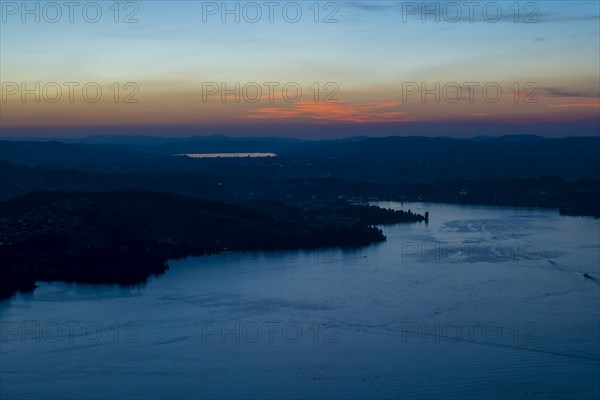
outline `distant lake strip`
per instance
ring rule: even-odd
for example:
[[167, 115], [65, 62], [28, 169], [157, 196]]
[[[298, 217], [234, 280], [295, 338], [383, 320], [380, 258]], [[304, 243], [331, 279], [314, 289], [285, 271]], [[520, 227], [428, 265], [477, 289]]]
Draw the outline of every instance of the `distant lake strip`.
[[175, 156], [183, 156], [191, 158], [242, 158], [249, 157], [254, 158], [271, 157], [275, 157], [278, 155], [275, 153], [205, 153], [201, 154], [175, 154]]

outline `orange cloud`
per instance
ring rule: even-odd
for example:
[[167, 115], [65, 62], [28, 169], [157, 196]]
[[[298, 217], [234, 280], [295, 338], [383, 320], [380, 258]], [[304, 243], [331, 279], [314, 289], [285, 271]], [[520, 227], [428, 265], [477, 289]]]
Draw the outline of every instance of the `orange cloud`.
[[404, 122], [408, 121], [406, 112], [395, 109], [400, 103], [394, 102], [349, 104], [344, 102], [328, 103], [319, 103], [304, 101], [296, 102], [285, 106], [260, 108], [257, 110], [251, 111], [250, 118], [259, 119], [309, 119], [324, 123], [332, 122], [353, 123], [386, 122]]
[[563, 104], [552, 104], [548, 105], [548, 107], [553, 108], [600, 108], [600, 103], [565, 103]]

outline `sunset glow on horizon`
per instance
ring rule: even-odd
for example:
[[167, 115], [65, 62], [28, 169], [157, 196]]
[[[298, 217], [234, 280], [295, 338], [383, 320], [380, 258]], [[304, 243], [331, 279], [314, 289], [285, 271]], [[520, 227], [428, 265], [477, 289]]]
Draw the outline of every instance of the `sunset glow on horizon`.
[[[29, 11], [21, 9], [21, 2], [2, 2], [0, 75], [2, 83], [0, 125], [8, 133], [43, 135], [43, 128], [132, 126], [141, 128], [161, 126], [344, 125], [362, 125], [363, 135], [379, 135], [369, 128], [375, 124], [454, 124], [451, 132], [459, 132], [463, 123], [509, 123], [546, 124], [559, 121], [587, 127], [562, 135], [598, 135], [593, 122], [600, 114], [600, 14], [598, 2], [481, 2], [471, 10], [462, 2], [441, 1], [434, 10], [420, 10], [420, 2], [293, 2], [278, 2], [278, 8], [270, 9], [262, 2], [144, 1], [124, 3], [101, 2], [100, 14], [86, 8], [86, 3], [76, 10], [54, 9], [53, 2], [31, 2]], [[412, 134], [400, 128], [397, 134]]]

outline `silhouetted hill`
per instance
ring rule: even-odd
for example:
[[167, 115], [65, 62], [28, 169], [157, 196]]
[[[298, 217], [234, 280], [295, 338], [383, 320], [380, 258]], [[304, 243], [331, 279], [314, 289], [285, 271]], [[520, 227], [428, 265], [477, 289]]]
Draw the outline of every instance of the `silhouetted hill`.
[[546, 140], [546, 138], [536, 135], [507, 135], [503, 136], [479, 136], [470, 140], [483, 140], [492, 142], [513, 143], [531, 143], [542, 142]]
[[[420, 179], [419, 172], [437, 170], [456, 175], [466, 172], [476, 172], [480, 178], [530, 178], [552, 176], [568, 179], [600, 178], [600, 137], [580, 137], [553, 139], [530, 135], [521, 136], [481, 137], [470, 139], [414, 137], [397, 137], [375, 138], [355, 137], [346, 139], [311, 142], [292, 139], [270, 138], [232, 138], [216, 136], [164, 139], [131, 137], [118, 144], [118, 138], [107, 138], [107, 142], [97, 143], [90, 142], [74, 144], [55, 142], [32, 142], [0, 141], [0, 159], [19, 164], [54, 165], [58, 166], [82, 164], [133, 163], [147, 163], [148, 168], [160, 165], [163, 170], [175, 167], [181, 169], [185, 162], [173, 160], [172, 154], [201, 153], [230, 153], [273, 152], [280, 155], [280, 159], [291, 163], [300, 162], [332, 166], [330, 176], [366, 180], [381, 178], [388, 180], [400, 173], [405, 174], [411, 167], [416, 173], [413, 178]], [[189, 169], [198, 164], [187, 164]]]
[[193, 199], [172, 194], [130, 190], [111, 192], [36, 192], [0, 203], [0, 270], [3, 279], [0, 283], [0, 298], [11, 296], [16, 290], [30, 290], [38, 280], [54, 280], [99, 283], [118, 283], [127, 284], [145, 281], [150, 275], [165, 272], [167, 259], [196, 255], [201, 255], [228, 249], [234, 250], [255, 249], [263, 250], [332, 247], [358, 247], [385, 240], [381, 230], [369, 225], [374, 222], [415, 222], [424, 220], [419, 215], [376, 208], [342, 205], [338, 212], [346, 217], [340, 220], [309, 209], [273, 214], [224, 203]]
[[226, 139], [225, 140], [215, 138], [211, 140], [187, 140], [161, 144], [138, 149], [141, 151], [146, 151], [154, 153], [167, 154], [198, 153], [240, 153], [265, 152], [280, 153], [306, 146], [308, 142], [298, 141], [274, 140], [250, 140], [240, 139], [236, 140]]
[[553, 139], [530, 135], [519, 135], [517, 136], [487, 137], [485, 138], [479, 137], [472, 139], [416, 137], [417, 136], [402, 137], [394, 136], [382, 138], [366, 138], [356, 141], [319, 143], [297, 150], [296, 153], [331, 155], [355, 155], [359, 154], [376, 155], [415, 155], [420, 156], [440, 154], [449, 154], [461, 157], [468, 155], [474, 156], [476, 151], [479, 155], [496, 156], [522, 154], [534, 155], [539, 152], [548, 155], [560, 155], [561, 150], [580, 151], [585, 155], [594, 155], [600, 148], [600, 137], [580, 137]]
[[342, 170], [350, 171], [362, 179], [369, 179], [369, 175], [377, 173], [393, 175], [412, 167], [416, 173], [427, 171], [435, 173], [441, 171], [457, 176], [464, 171], [477, 171], [480, 178], [523, 178], [553, 176], [569, 179], [600, 178], [600, 137], [581, 137], [553, 139], [534, 136], [504, 136], [504, 137], [468, 139], [411, 137], [372, 138], [355, 142], [320, 144], [296, 150], [292, 154], [314, 160], [326, 160], [330, 163], [340, 166]]
[[42, 142], [38, 141], [14, 141], [2, 140], [0, 143], [0, 160], [19, 164], [56, 165], [102, 163], [123, 163], [134, 162], [138, 160], [148, 160], [150, 156], [137, 152], [133, 152], [104, 148], [101, 146], [91, 146], [72, 144], [67, 144], [55, 141]]

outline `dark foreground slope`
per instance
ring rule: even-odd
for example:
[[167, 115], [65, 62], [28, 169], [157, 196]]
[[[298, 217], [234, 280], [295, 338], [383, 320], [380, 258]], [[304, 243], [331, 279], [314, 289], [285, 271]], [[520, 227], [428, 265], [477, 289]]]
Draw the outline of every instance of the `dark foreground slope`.
[[140, 191], [120, 191], [116, 192], [36, 192], [0, 203], [0, 298], [9, 297], [18, 290], [32, 290], [36, 281], [55, 281], [132, 284], [145, 281], [150, 275], [162, 273], [167, 269], [166, 260], [173, 258], [207, 254], [223, 250], [312, 248], [337, 246], [346, 247], [362, 246], [385, 240], [382, 230], [370, 226], [374, 217], [377, 222], [411, 222], [424, 220], [420, 215], [389, 211], [383, 216], [365, 208], [362, 212], [347, 204], [341, 215], [351, 215], [342, 221], [327, 221], [314, 211], [276, 215], [223, 203], [189, 199], [171, 194]]

